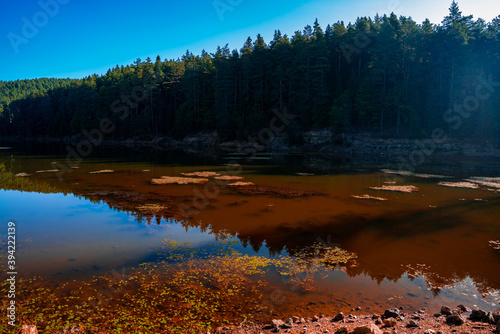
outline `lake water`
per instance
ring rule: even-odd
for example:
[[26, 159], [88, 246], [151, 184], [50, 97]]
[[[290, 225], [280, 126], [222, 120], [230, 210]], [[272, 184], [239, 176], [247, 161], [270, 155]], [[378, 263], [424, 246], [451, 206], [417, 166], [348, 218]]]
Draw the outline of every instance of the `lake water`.
[[[243, 254], [271, 257], [296, 254], [315, 243], [344, 249], [357, 255], [356, 265], [337, 266], [334, 270], [324, 270], [322, 277], [315, 277], [315, 290], [304, 291], [276, 275], [267, 274], [269, 301], [278, 290], [283, 302], [275, 302], [275, 314], [286, 316], [296, 314], [307, 315], [343, 311], [360, 306], [365, 310], [379, 311], [394, 306], [417, 310], [423, 307], [435, 310], [443, 304], [475, 306], [488, 310], [498, 310], [500, 283], [500, 251], [493, 242], [500, 240], [500, 163], [492, 162], [475, 163], [441, 162], [420, 166], [417, 174], [398, 173], [398, 167], [381, 158], [365, 160], [316, 154], [263, 154], [252, 158], [233, 154], [189, 154], [149, 149], [101, 148], [59, 178], [55, 172], [35, 172], [53, 169], [53, 162], [65, 163], [65, 146], [53, 145], [17, 146], [0, 149], [0, 168], [4, 176], [0, 190], [0, 236], [4, 244], [7, 236], [7, 222], [14, 221], [17, 227], [17, 266], [21, 275], [41, 275], [51, 282], [80, 279], [153, 261], [163, 239], [191, 243], [198, 248], [222, 238], [238, 241], [235, 248]], [[252, 182], [257, 190], [250, 193], [237, 186], [211, 181], [210, 185], [153, 185], [150, 180], [164, 176], [174, 176], [195, 171], [209, 171], [243, 177], [243, 182]], [[395, 186], [413, 186], [419, 191], [407, 192], [382, 190]], [[142, 210], [145, 204], [161, 206], [164, 210], [155, 215]], [[108, 173], [90, 173], [101, 170], [113, 170]], [[26, 172], [29, 176], [11, 176]]]

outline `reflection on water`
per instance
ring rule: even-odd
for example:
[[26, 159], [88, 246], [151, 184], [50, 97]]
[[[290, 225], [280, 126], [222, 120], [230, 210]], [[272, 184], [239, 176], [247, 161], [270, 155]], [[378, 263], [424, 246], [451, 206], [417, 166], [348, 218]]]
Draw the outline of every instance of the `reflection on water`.
[[[178, 176], [182, 173], [206, 170], [225, 173], [227, 160], [203, 160], [204, 164], [180, 162], [172, 158], [131, 161], [122, 157], [113, 160], [98, 158], [86, 160], [60, 182], [54, 172], [34, 173], [38, 170], [49, 170], [51, 161], [63, 161], [60, 156], [15, 155], [11, 153], [0, 155], [1, 187], [8, 190], [0, 191], [1, 221], [15, 220], [19, 229], [19, 263], [26, 272], [50, 274], [56, 277], [82, 276], [113, 268], [134, 265], [154, 258], [154, 249], [165, 238], [180, 241], [192, 241], [199, 246], [217, 238], [234, 237], [239, 241], [237, 248], [244, 253], [271, 256], [282, 254], [295, 255], [315, 243], [340, 247], [357, 254], [357, 265], [326, 270], [327, 277], [318, 278], [315, 291], [299, 291], [278, 276], [268, 275], [270, 294], [279, 289], [290, 302], [275, 305], [285, 313], [293, 308], [309, 313], [332, 311], [368, 304], [373, 310], [395, 305], [413, 308], [446, 302], [476, 305], [486, 309], [497, 309], [500, 286], [500, 252], [489, 243], [500, 239], [500, 196], [493, 189], [440, 186], [440, 182], [459, 182], [479, 176], [498, 176], [489, 174], [470, 174], [450, 166], [440, 168], [430, 165], [425, 174], [399, 175], [395, 180], [379, 169], [384, 166], [359, 165], [355, 162], [341, 162], [342, 168], [331, 159], [327, 165], [319, 163], [320, 157], [291, 157], [291, 163], [282, 156], [266, 165], [244, 165], [239, 175], [262, 188], [250, 195], [226, 186], [219, 186], [217, 195], [210, 198], [204, 208], [189, 216], [182, 215], [178, 205], [192, 206], [197, 193], [205, 191], [203, 185], [151, 185], [150, 179], [163, 176]], [[414, 186], [418, 191], [407, 193], [379, 190], [394, 182], [399, 185]], [[89, 173], [97, 170], [113, 170], [108, 173]], [[18, 173], [32, 174], [25, 177], [14, 177]], [[284, 193], [298, 196], [277, 196]], [[3, 241], [6, 233], [0, 230]]]

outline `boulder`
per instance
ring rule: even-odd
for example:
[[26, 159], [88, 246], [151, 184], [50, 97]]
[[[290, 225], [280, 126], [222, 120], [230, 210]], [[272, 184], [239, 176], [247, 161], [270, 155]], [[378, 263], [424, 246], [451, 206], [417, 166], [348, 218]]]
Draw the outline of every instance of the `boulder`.
[[343, 313], [341, 312], [339, 312], [333, 319], [333, 321], [340, 321], [344, 319], [345, 317]]
[[464, 320], [460, 315], [452, 314], [453, 315], [448, 315], [446, 318], [446, 323], [449, 325], [463, 325], [465, 321]]
[[393, 327], [395, 326], [397, 322], [395, 321], [397, 320], [391, 317], [389, 318], [387, 318], [383, 320], [384, 325], [388, 327]]
[[380, 334], [384, 333], [374, 324], [372, 323], [366, 325], [357, 327], [353, 330], [352, 334]]
[[486, 312], [482, 310], [478, 309], [480, 310], [472, 310], [472, 312], [470, 316], [469, 317], [470, 320], [475, 321], [482, 321], [483, 317], [487, 316], [486, 315]]
[[385, 310], [384, 314], [384, 318], [397, 318], [399, 316], [400, 312], [397, 308], [391, 308], [393, 309], [389, 309]]
[[452, 311], [450, 307], [445, 305], [444, 304], [441, 308], [441, 313], [445, 315], [451, 315], [452, 313]]
[[273, 319], [271, 323], [272, 327], [276, 330], [280, 330], [279, 329], [283, 324], [284, 326], [284, 322], [282, 320], [278, 319]]
[[408, 324], [407, 325], [408, 328], [412, 328], [420, 326], [419, 325], [419, 323], [418, 322], [414, 320], [410, 320]]

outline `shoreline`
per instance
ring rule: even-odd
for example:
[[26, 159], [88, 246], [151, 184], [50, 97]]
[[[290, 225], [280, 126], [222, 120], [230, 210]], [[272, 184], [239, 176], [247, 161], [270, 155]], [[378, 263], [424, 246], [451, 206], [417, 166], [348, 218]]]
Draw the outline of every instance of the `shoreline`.
[[[312, 131], [304, 133], [304, 142], [298, 145], [289, 145], [287, 137], [274, 137], [267, 143], [263, 143], [237, 140], [223, 141], [214, 133], [204, 133], [188, 136], [181, 140], [168, 137], [162, 137], [151, 139], [130, 138], [126, 139], [103, 139], [94, 146], [118, 146], [138, 149], [145, 147], [167, 150], [182, 150], [193, 153], [201, 152], [218, 153], [247, 153], [251, 155], [257, 153], [322, 153], [353, 157], [393, 158], [397, 160], [405, 159], [410, 161], [415, 159], [417, 166], [421, 160], [433, 160], [445, 158], [449, 160], [471, 159], [480, 160], [494, 160], [500, 157], [500, 143], [494, 143], [487, 141], [479, 141], [450, 138], [441, 143], [436, 142], [431, 139], [388, 139], [373, 137], [369, 134], [342, 135], [340, 139], [329, 131], [323, 130], [321, 131]], [[88, 140], [84, 135], [79, 134], [71, 137], [55, 138], [0, 138], [0, 141], [12, 142], [60, 143], [75, 146], [80, 142]]]
[[[222, 326], [212, 331], [206, 331], [196, 332], [200, 334], [266, 334], [275, 333], [308, 334], [330, 333], [341, 334], [442, 334], [469, 333], [500, 333], [500, 309], [493, 313], [477, 309], [472, 310], [462, 305], [452, 308], [443, 304], [440, 310], [429, 310], [423, 308], [415, 312], [405, 311], [403, 307], [387, 309], [383, 314], [366, 314], [361, 307], [351, 310], [350, 315], [340, 312], [335, 315], [322, 315], [304, 318], [296, 315], [286, 319], [273, 319], [270, 323], [252, 324], [243, 323], [238, 326]], [[74, 326], [69, 329], [49, 333], [54, 334], [105, 333], [97, 329], [90, 331]], [[36, 326], [22, 324], [20, 334], [38, 334]]]
[[423, 308], [415, 312], [406, 312], [403, 307], [388, 309], [382, 314], [363, 314], [361, 306], [351, 310], [350, 314], [339, 313], [328, 316], [322, 315], [305, 318], [297, 316], [287, 319], [273, 319], [271, 323], [250, 325], [244, 324], [237, 327], [220, 327], [213, 333], [218, 334], [234, 334], [238, 333], [253, 334], [280, 333], [301, 334], [320, 333], [355, 334], [404, 334], [408, 333], [431, 334], [480, 333], [500, 333], [500, 309], [493, 313], [480, 310], [472, 310], [462, 305], [452, 308], [443, 304], [440, 310], [427, 310]]

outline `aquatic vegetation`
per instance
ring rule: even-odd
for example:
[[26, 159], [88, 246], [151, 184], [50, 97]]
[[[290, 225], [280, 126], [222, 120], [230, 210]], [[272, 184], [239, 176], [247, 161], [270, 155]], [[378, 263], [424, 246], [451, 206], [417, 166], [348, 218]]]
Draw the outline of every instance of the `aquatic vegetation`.
[[6, 170], [4, 164], [0, 164], [0, 189], [10, 190], [14, 190], [31, 192], [54, 193], [59, 193], [64, 192], [51, 185], [43, 181], [37, 181], [18, 174], [26, 174], [24, 173], [14, 174]]
[[115, 170], [106, 169], [104, 170], [100, 170], [89, 172], [89, 174], [96, 174], [109, 173], [113, 173], [114, 171]]
[[34, 172], [37, 173], [46, 173], [59, 172], [59, 169], [53, 169], [51, 170], [41, 170]]
[[222, 175], [224, 176], [219, 176], [215, 177], [215, 179], [225, 181], [233, 181], [242, 180], [245, 178], [240, 176]]
[[202, 184], [208, 182], [208, 178], [199, 178], [179, 177], [163, 176], [160, 178], [153, 178], [150, 183], [156, 185], [175, 184], [183, 185], [188, 184]]
[[157, 204], [146, 204], [136, 207], [136, 210], [141, 211], [139, 212], [150, 214], [154, 214], [159, 212], [168, 208], [168, 207]]
[[220, 174], [216, 172], [204, 171], [200, 172], [183, 173], [179, 173], [184, 176], [193, 177], [201, 177], [205, 178], [217, 176], [220, 176]]
[[467, 181], [479, 184], [480, 185], [491, 188], [500, 188], [500, 177], [473, 177], [466, 180]]
[[369, 199], [381, 201], [385, 201], [389, 199], [386, 198], [373, 196], [366, 194], [362, 194], [364, 195], [351, 195], [351, 197], [358, 199]]
[[437, 184], [439, 185], [449, 187], [459, 188], [478, 189], [479, 187], [479, 185], [475, 183], [469, 182], [446, 182], [442, 181]]
[[417, 187], [412, 185], [402, 185], [398, 186], [394, 185], [382, 185], [384, 186], [376, 187], [370, 187], [368, 188], [373, 190], [392, 191], [397, 192], [410, 193], [415, 192], [421, 190]]
[[[194, 333], [210, 330], [222, 325], [238, 324], [243, 321], [252, 322], [258, 318], [263, 306], [261, 302], [267, 283], [262, 277], [267, 271], [274, 270], [305, 291], [314, 289], [315, 272], [325, 274], [324, 268], [331, 269], [338, 265], [354, 261], [356, 255], [336, 247], [316, 244], [291, 256], [281, 256], [275, 259], [240, 254], [233, 247], [237, 241], [223, 241], [196, 248], [190, 243], [181, 243], [171, 240], [165, 240], [158, 254], [160, 261], [142, 264], [136, 268], [123, 269], [121, 273], [115, 271], [85, 280], [75, 280], [62, 283], [39, 277], [19, 279], [17, 283], [17, 299], [23, 301], [17, 310], [17, 323], [35, 325], [41, 332], [58, 331], [74, 327], [84, 330], [98, 330], [107, 333], [145, 332]], [[2, 276], [1, 289], [7, 288], [8, 282]], [[0, 325], [0, 331], [6, 332], [6, 325]], [[2, 307], [8, 302], [4, 297]]]
[[255, 184], [251, 182], [235, 182], [233, 183], [229, 183], [228, 186], [251, 186]]

